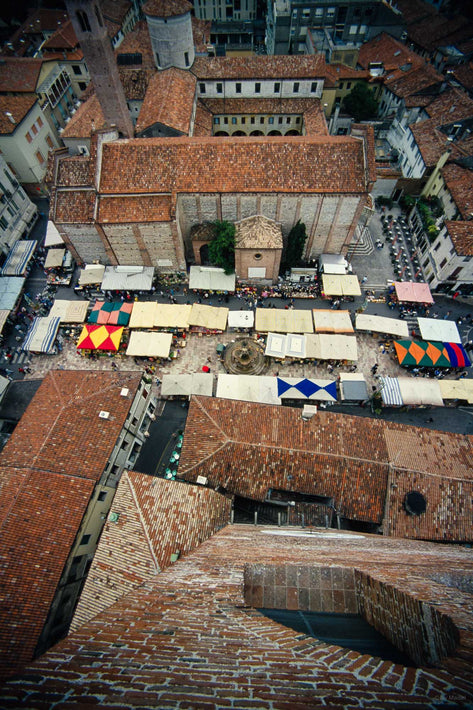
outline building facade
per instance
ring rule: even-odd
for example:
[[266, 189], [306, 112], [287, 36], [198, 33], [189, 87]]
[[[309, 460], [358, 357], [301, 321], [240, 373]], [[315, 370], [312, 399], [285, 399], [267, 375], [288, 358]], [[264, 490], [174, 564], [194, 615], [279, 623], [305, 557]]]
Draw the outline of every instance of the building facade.
[[10, 170], [2, 156], [0, 158], [0, 248], [3, 259], [17, 240], [28, 235], [36, 222], [38, 214], [37, 206], [32, 203], [19, 183], [14, 173]]

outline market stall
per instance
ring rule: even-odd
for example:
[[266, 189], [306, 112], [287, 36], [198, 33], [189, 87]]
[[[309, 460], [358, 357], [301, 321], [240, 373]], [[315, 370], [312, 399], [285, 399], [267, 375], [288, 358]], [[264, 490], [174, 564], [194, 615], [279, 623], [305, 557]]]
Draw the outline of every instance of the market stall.
[[118, 352], [124, 328], [119, 326], [85, 324], [79, 337], [77, 344], [77, 350], [96, 350]]
[[280, 309], [256, 308], [255, 331], [265, 333], [269, 332], [282, 333], [313, 333], [314, 330], [313, 325], [312, 315], [310, 310]]
[[358, 360], [358, 354], [356, 337], [347, 335], [312, 334], [306, 336], [306, 358], [319, 360], [354, 361]]
[[60, 323], [60, 318], [52, 316], [45, 317], [36, 317], [33, 321], [27, 333], [22, 345], [22, 350], [39, 353], [51, 353], [54, 347], [54, 342], [57, 335]]
[[80, 271], [78, 282], [79, 287], [84, 287], [97, 285], [101, 284], [103, 279], [105, 270], [105, 266], [98, 264], [90, 264], [92, 265], [87, 265], [83, 268]]
[[394, 288], [398, 302], [403, 303], [416, 303], [430, 305], [434, 303], [428, 284], [424, 283], [411, 282], [405, 281], [407, 282], [394, 282]]
[[305, 399], [335, 402], [337, 401], [337, 390], [336, 381], [324, 379], [297, 378], [285, 377], [277, 377], [277, 394], [282, 399]]
[[409, 328], [408, 323], [403, 320], [380, 316], [366, 314], [362, 313], [363, 314], [357, 314], [355, 324], [356, 330], [365, 331], [387, 334], [399, 338], [408, 338], [409, 334]]
[[313, 315], [314, 327], [316, 333], [336, 333], [345, 334], [354, 332], [353, 326], [351, 321], [350, 312], [346, 310], [320, 309], [313, 309], [312, 314]]
[[423, 340], [457, 343], [461, 344], [461, 337], [458, 331], [457, 325], [455, 321], [449, 320], [419, 317], [417, 318], [420, 335]]
[[134, 301], [129, 323], [130, 329], [135, 328], [150, 328], [154, 327], [155, 317], [156, 311], [158, 307], [158, 303], [151, 301]]
[[117, 325], [127, 326], [129, 322], [131, 313], [133, 309], [133, 303], [125, 302], [118, 302], [96, 301], [89, 315], [88, 320], [89, 323]]
[[263, 403], [272, 404], [276, 405], [281, 403], [277, 393], [277, 385], [276, 378], [272, 376], [237, 375], [227, 374], [220, 374], [218, 376], [216, 396], [220, 398]]
[[150, 291], [153, 285], [154, 271], [154, 267], [148, 266], [106, 266], [103, 277], [101, 287], [102, 291]]
[[362, 402], [367, 400], [369, 398], [367, 382], [361, 373], [347, 373], [341, 372], [339, 376], [340, 390], [340, 396], [342, 401]]
[[407, 406], [444, 406], [440, 388], [440, 381], [428, 378], [417, 378], [399, 377], [398, 381], [403, 404]]
[[253, 327], [255, 318], [254, 311], [250, 310], [244, 310], [232, 311], [230, 310], [228, 314], [228, 328], [235, 329], [247, 329]]
[[235, 274], [226, 274], [223, 268], [195, 265], [190, 267], [189, 280], [189, 290], [200, 290], [208, 292], [216, 291], [221, 292], [235, 292]]
[[402, 406], [403, 402], [398, 377], [379, 376], [379, 389], [384, 406]]
[[165, 329], [168, 328], [182, 330], [188, 330], [192, 307], [191, 305], [181, 304], [158, 304], [154, 314], [154, 319], [153, 323], [154, 327]]
[[44, 245], [45, 247], [49, 247], [64, 244], [64, 241], [56, 227], [52, 221], [48, 219]]
[[215, 307], [194, 303], [191, 308], [189, 319], [189, 324], [192, 328], [194, 332], [199, 331], [199, 332], [214, 333], [225, 331], [226, 327], [229, 309], [225, 308]]
[[86, 319], [89, 302], [85, 300], [73, 301], [55, 299], [50, 311], [49, 315], [61, 318], [60, 319], [61, 323], [83, 323]]
[[445, 379], [439, 380], [440, 390], [443, 400], [452, 400], [465, 401], [469, 404], [473, 403], [473, 379], [462, 378], [461, 380], [453, 380]]
[[62, 266], [63, 260], [66, 252], [66, 248], [49, 248], [44, 264], [44, 269], [49, 269], [58, 268]]
[[438, 368], [461, 367], [469, 366], [470, 362], [462, 346], [455, 343], [448, 343], [425, 341], [418, 341], [402, 340], [400, 341], [394, 341], [394, 345], [399, 364], [404, 367], [434, 367]]
[[329, 297], [340, 296], [344, 297], [353, 296], [353, 297], [361, 295], [361, 289], [356, 275], [348, 274], [328, 274], [324, 273], [322, 276], [322, 292], [325, 297]]
[[10, 312], [9, 310], [0, 310], [0, 333], [2, 332]]
[[14, 310], [19, 301], [25, 281], [24, 277], [0, 277], [0, 309], [10, 311]]
[[169, 356], [172, 343], [172, 333], [157, 332], [139, 331], [133, 330], [130, 335], [130, 338], [126, 352], [127, 355], [137, 357], [168, 358]]
[[37, 245], [36, 240], [18, 240], [13, 246], [10, 251], [2, 268], [1, 273], [4, 276], [21, 276], [26, 274], [27, 267]]
[[265, 355], [271, 357], [282, 359], [286, 357], [304, 359], [306, 356], [306, 336], [299, 334], [283, 334], [270, 332], [267, 336]]
[[213, 388], [213, 382], [214, 378], [212, 374], [204, 373], [193, 373], [191, 374], [182, 374], [178, 375], [166, 374], [162, 375], [161, 390], [161, 397], [168, 397], [183, 396], [188, 397], [192, 395], [212, 396]]

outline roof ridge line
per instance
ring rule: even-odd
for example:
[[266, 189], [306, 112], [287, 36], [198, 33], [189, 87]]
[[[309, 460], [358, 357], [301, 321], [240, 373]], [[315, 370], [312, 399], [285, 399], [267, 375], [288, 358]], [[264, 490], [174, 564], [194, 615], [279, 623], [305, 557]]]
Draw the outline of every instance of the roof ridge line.
[[136, 510], [138, 514], [143, 532], [147, 541], [151, 556], [155, 565], [155, 574], [158, 574], [162, 571], [157, 559], [151, 540], [145, 520], [140, 507], [133, 483], [131, 479], [128, 471], [126, 471], [126, 478], [129, 488], [131, 494], [135, 504]]

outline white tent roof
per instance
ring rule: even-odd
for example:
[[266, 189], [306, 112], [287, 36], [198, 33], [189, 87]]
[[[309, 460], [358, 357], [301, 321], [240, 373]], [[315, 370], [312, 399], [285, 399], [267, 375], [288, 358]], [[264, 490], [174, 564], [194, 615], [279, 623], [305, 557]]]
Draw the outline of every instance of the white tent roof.
[[419, 405], [424, 405], [445, 406], [442, 399], [439, 381], [435, 379], [425, 378], [414, 378], [400, 377], [398, 380], [402, 398], [404, 405], [416, 404]]
[[340, 394], [342, 400], [356, 400], [356, 401], [368, 399], [368, 389], [366, 381], [364, 377], [361, 373], [345, 373], [341, 372], [339, 376], [340, 380]]
[[129, 327], [132, 328], [152, 328], [154, 325], [155, 315], [158, 305], [156, 302], [137, 301], [133, 303], [133, 308], [130, 316]]
[[183, 329], [188, 329], [192, 306], [184, 304], [158, 304], [154, 314], [154, 326], [162, 328], [169, 327]]
[[280, 400], [277, 394], [277, 378], [273, 376], [260, 376], [242, 375], [220, 374], [218, 377], [216, 397], [222, 398], [263, 403], [272, 404], [280, 404]]
[[306, 336], [306, 354], [307, 358], [316, 359], [322, 359], [345, 360], [354, 361], [358, 359], [358, 355], [356, 337], [347, 335], [312, 334]]
[[361, 295], [361, 291], [357, 276], [355, 275], [338, 275], [322, 274], [322, 290], [326, 296], [357, 296]]
[[36, 352], [50, 353], [53, 348], [60, 323], [60, 318], [48, 316], [49, 317], [36, 317], [33, 322], [28, 332], [22, 345], [22, 350]]
[[279, 358], [284, 358], [286, 353], [286, 336], [282, 334], [276, 333], [268, 333], [266, 344], [265, 353], [266, 356], [274, 357]]
[[311, 310], [278, 309], [260, 308], [256, 308], [256, 324], [255, 329], [260, 332], [301, 333], [313, 333], [313, 324]]
[[126, 352], [126, 355], [133, 356], [168, 358], [172, 342], [172, 333], [167, 333], [139, 331], [131, 331], [130, 338]]
[[443, 399], [456, 399], [465, 400], [469, 403], [473, 403], [473, 379], [463, 378], [460, 380], [453, 380], [445, 379], [439, 380], [440, 389], [441, 395]]
[[279, 358], [289, 357], [298, 358], [306, 358], [306, 336], [299, 334], [290, 334], [268, 333], [266, 347], [264, 355]]
[[383, 403], [388, 406], [400, 406], [403, 404], [403, 400], [401, 392], [398, 378], [385, 376], [380, 376], [379, 380], [380, 386], [380, 390]]
[[121, 290], [132, 291], [141, 290], [148, 291], [152, 288], [154, 273], [154, 267], [146, 266], [106, 266], [101, 286], [102, 290]]
[[24, 274], [35, 249], [37, 245], [36, 240], [18, 240], [13, 246], [5, 262], [1, 271], [2, 275], [9, 276], [20, 276]]
[[403, 338], [409, 337], [409, 330], [408, 323], [402, 320], [380, 316], [364, 314], [356, 314], [356, 329], [359, 330], [384, 333], [392, 335], [396, 337]]
[[45, 247], [48, 247], [57, 245], [64, 244], [64, 241], [56, 227], [52, 221], [48, 220], [46, 234], [44, 244]]
[[201, 266], [196, 265], [190, 267], [189, 284], [189, 289], [195, 289], [207, 291], [224, 291], [233, 292], [235, 289], [235, 274], [226, 275], [222, 268]]
[[0, 310], [0, 333], [1, 333], [3, 329], [10, 312], [9, 310]]
[[448, 320], [428, 318], [418, 317], [418, 323], [421, 336], [423, 340], [434, 341], [458, 343], [462, 342], [456, 323], [452, 320]]
[[48, 250], [44, 265], [44, 268], [50, 268], [61, 267], [63, 262], [64, 257], [66, 250], [63, 248], [52, 248]]
[[9, 311], [14, 308], [20, 294], [24, 285], [25, 279], [24, 277], [17, 277], [12, 276], [8, 277], [0, 277], [0, 309]]
[[191, 312], [189, 318], [189, 325], [193, 326], [206, 328], [212, 330], [216, 330], [225, 331], [229, 309], [210, 306], [194, 303], [191, 308]]
[[354, 331], [349, 310], [313, 309], [312, 313], [316, 332], [335, 333], [353, 333]]
[[228, 316], [228, 328], [236, 328], [253, 327], [254, 323], [254, 311], [250, 310], [241, 310], [237, 311], [229, 311]]
[[60, 318], [61, 323], [81, 323], [85, 321], [89, 304], [87, 300], [72, 301], [56, 299], [51, 308], [49, 315]]
[[196, 373], [175, 375], [169, 374], [164, 374], [162, 378], [161, 391], [161, 396], [184, 395], [188, 396], [195, 395], [212, 396], [214, 376], [209, 373]]
[[102, 282], [105, 270], [105, 266], [98, 264], [93, 264], [89, 265], [86, 265], [80, 272], [78, 283], [82, 286], [100, 284]]
[[290, 333], [286, 335], [286, 356], [296, 358], [306, 358], [306, 335]]

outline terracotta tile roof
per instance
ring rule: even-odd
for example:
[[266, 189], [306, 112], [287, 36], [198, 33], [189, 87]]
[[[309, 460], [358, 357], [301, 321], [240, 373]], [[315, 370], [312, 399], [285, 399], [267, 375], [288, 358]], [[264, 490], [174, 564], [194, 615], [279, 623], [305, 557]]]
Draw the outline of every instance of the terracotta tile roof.
[[426, 110], [428, 114], [438, 126], [447, 125], [455, 121], [472, 116], [473, 116], [473, 100], [463, 90], [453, 87], [449, 87], [430, 102]]
[[159, 195], [145, 196], [141, 195], [131, 196], [112, 197], [102, 196], [99, 201], [98, 220], [100, 223], [157, 222], [163, 221], [167, 222], [171, 221], [173, 214], [172, 203], [172, 199], [170, 195]]
[[180, 558], [190, 552], [230, 521], [231, 499], [204, 487], [188, 485], [182, 482], [170, 481], [133, 472], [122, 475], [111, 510], [119, 516], [118, 521], [105, 523], [98, 548], [72, 623], [73, 631], [109, 606], [122, 596], [171, 565], [171, 555], [178, 553]]
[[435, 166], [440, 158], [446, 151], [449, 146], [446, 135], [437, 129], [435, 120], [426, 120], [418, 123], [412, 124], [409, 127], [415, 139], [417, 145], [421, 153], [424, 162], [427, 167], [431, 167]]
[[192, 16], [191, 20], [192, 24], [193, 37], [195, 50], [196, 54], [202, 53], [207, 57], [207, 47], [210, 43], [211, 35], [211, 28], [212, 22], [209, 20], [203, 20]]
[[142, 106], [136, 124], [136, 134], [141, 132], [157, 123], [163, 124], [185, 134], [189, 134], [193, 112], [196, 81], [195, 76], [187, 71], [171, 68], [165, 71], [155, 73], [150, 80]]
[[362, 142], [347, 136], [292, 136], [287, 139], [283, 137], [193, 138], [152, 138], [110, 143], [104, 145], [100, 189], [102, 193], [127, 193], [132, 188], [134, 194], [150, 192], [305, 192], [309, 193], [324, 192], [364, 192], [366, 188]]
[[454, 163], [448, 163], [442, 169], [441, 173], [448, 189], [455, 202], [456, 206], [464, 220], [468, 220], [472, 218], [473, 210], [473, 172]]
[[469, 63], [458, 66], [453, 69], [453, 75], [454, 79], [460, 83], [464, 88], [469, 90], [473, 89], [473, 62], [470, 61]]
[[[37, 98], [35, 94], [24, 94], [15, 96], [0, 95], [0, 134], [7, 135], [13, 133], [18, 127], [18, 126], [35, 104], [37, 102]], [[11, 113], [15, 123], [13, 123], [7, 115], [7, 111]]]
[[175, 16], [185, 14], [193, 10], [193, 5], [187, 0], [149, 0], [143, 7], [142, 9], [145, 15], [149, 15], [159, 17], [161, 18]]
[[[472, 621], [469, 586], [473, 568], [470, 551], [453, 546], [353, 534], [339, 539], [339, 531], [298, 531], [299, 537], [279, 535], [276, 528], [235, 525], [226, 527], [185, 558], [126, 596], [64, 640], [2, 689], [1, 696], [5, 709], [52, 703], [74, 709], [87, 703], [125, 707], [222, 707], [295, 709], [337, 706], [395, 710], [400, 707], [425, 708], [452, 704], [467, 706], [473, 693], [471, 658]], [[419, 659], [409, 667], [323, 642], [270, 620], [256, 610], [264, 606], [308, 610], [338, 612], [358, 606], [363, 616], [393, 642]]]
[[22, 26], [22, 30], [26, 33], [35, 33], [49, 31], [54, 31], [62, 24], [66, 23], [69, 19], [67, 13], [63, 10], [55, 9], [41, 8], [34, 12], [27, 19]]
[[58, 191], [56, 196], [55, 205], [54, 218], [57, 223], [92, 223], [94, 220], [95, 194], [94, 190], [85, 190], [75, 189], [77, 190]]
[[[269, 489], [279, 489], [333, 498], [335, 507], [343, 517], [379, 523], [383, 520], [387, 503], [389, 511], [384, 520], [385, 532], [427, 539], [472, 540], [470, 507], [473, 490], [473, 471], [471, 464], [473, 438], [380, 421], [322, 412], [308, 422], [302, 421], [300, 410], [224, 400], [196, 397], [191, 400], [179, 469], [181, 475], [191, 482], [199, 475], [207, 476], [210, 487], [222, 486], [231, 493], [262, 501], [267, 497]], [[399, 513], [396, 486], [388, 488], [388, 480], [396, 485], [398, 476], [403, 480], [411, 480], [411, 485], [424, 479], [429, 481], [430, 511], [428, 516], [419, 516], [414, 526], [406, 521], [407, 512]], [[440, 500], [441, 491], [449, 485], [459, 493], [448, 509], [434, 501]], [[390, 508], [391, 496], [395, 500]]]
[[34, 93], [36, 90], [39, 76], [43, 62], [43, 59], [16, 57], [3, 57], [0, 61], [0, 93]]
[[394, 77], [403, 76], [404, 74], [400, 67], [410, 64], [416, 68], [423, 66], [425, 63], [423, 59], [401, 42], [386, 33], [382, 33], [368, 42], [363, 43], [359, 50], [358, 63], [363, 69], [368, 70], [370, 62], [382, 62], [384, 66], [386, 76], [392, 73]]
[[136, 25], [131, 32], [126, 35], [120, 45], [115, 51], [115, 55], [126, 54], [134, 54], [136, 53], [141, 55], [142, 63], [138, 66], [155, 71], [155, 67], [153, 54], [149, 32], [147, 26], [146, 20], [141, 20]]
[[196, 110], [193, 131], [193, 136], [211, 136], [213, 127], [213, 116], [209, 109], [198, 99], [196, 103]]
[[256, 56], [234, 57], [218, 57], [210, 58], [196, 57], [192, 69], [198, 80], [209, 79], [229, 79], [246, 78], [253, 79], [274, 78], [279, 80], [282, 76], [286, 79], [299, 78], [323, 78], [326, 72], [326, 66], [323, 54], [315, 55]]
[[[200, 97], [198, 104], [212, 115], [231, 114], [235, 115], [248, 114], [258, 115], [263, 114], [300, 114], [303, 118], [307, 135], [328, 135], [328, 130], [320, 99], [275, 99], [271, 98], [251, 99], [246, 98], [236, 99], [208, 99]], [[203, 125], [208, 126], [205, 120]], [[204, 132], [198, 135], [205, 135]], [[210, 130], [212, 125], [210, 121]]]
[[283, 245], [283, 241], [281, 227], [274, 221], [263, 216], [256, 215], [242, 220], [236, 224], [235, 242], [235, 246], [240, 249], [272, 249], [277, 248], [282, 249]]
[[429, 17], [414, 24], [409, 25], [407, 29], [409, 40], [428, 52], [433, 52], [440, 46], [447, 46], [471, 38], [471, 22], [463, 15], [458, 14], [448, 20], [444, 14], [436, 13], [429, 16]]
[[42, 51], [55, 50], [59, 50], [63, 49], [68, 50], [75, 49], [79, 44], [71, 21], [69, 20], [56, 30], [42, 46]]
[[403, 75], [402, 74], [390, 72], [385, 79], [385, 86], [396, 95], [402, 98], [410, 97], [412, 101], [426, 100], [427, 96], [437, 95], [441, 85], [444, 80], [443, 76], [436, 71], [432, 66], [426, 64], [417, 68], [412, 68]]
[[106, 123], [100, 103], [95, 93], [81, 104], [64, 129], [62, 136], [64, 138], [90, 138], [92, 132], [105, 127]]
[[473, 221], [446, 221], [445, 224], [449, 235], [455, 248], [457, 254], [461, 256], [473, 256]]
[[128, 0], [101, 0], [101, 7], [103, 18], [114, 22], [121, 26], [126, 16], [132, 7], [132, 3]]
[[[0, 456], [0, 556], [2, 560], [2, 583], [0, 590], [0, 674], [4, 676], [16, 670], [31, 659], [72, 544], [76, 536], [92, 492], [103, 471], [123, 425], [140, 380], [139, 373], [51, 371], [45, 378]], [[113, 412], [111, 419], [102, 420], [97, 415], [102, 410]], [[120, 393], [123, 387], [129, 388], [131, 395], [123, 398]]]
[[70, 157], [66, 156], [59, 161], [56, 186], [67, 187], [90, 186], [90, 161], [89, 157], [77, 156]]
[[153, 70], [137, 67], [123, 66], [119, 66], [118, 71], [122, 85], [124, 90], [125, 96], [128, 101], [143, 101], [145, 98], [149, 82], [151, 78], [154, 74]]

